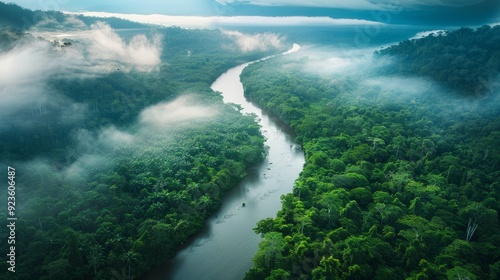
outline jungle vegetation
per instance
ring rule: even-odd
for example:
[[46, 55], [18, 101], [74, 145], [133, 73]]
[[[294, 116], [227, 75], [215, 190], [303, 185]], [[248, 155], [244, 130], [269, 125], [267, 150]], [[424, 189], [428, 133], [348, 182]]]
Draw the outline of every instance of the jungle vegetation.
[[396, 45], [375, 52], [380, 57], [396, 57], [393, 64], [383, 70], [388, 74], [413, 75], [427, 77], [445, 85], [468, 97], [480, 97], [491, 92], [491, 88], [488, 87], [498, 74], [500, 70], [500, 51], [497, 47], [500, 43], [500, 26], [485, 25], [476, 29], [466, 27], [451, 31], [442, 31], [439, 36], [430, 35], [420, 39], [405, 40]]
[[[64, 75], [51, 77], [41, 90], [48, 92], [49, 100], [31, 100], [6, 120], [2, 119], [0, 138], [1, 167], [11, 166], [16, 168], [17, 202], [16, 214], [20, 217], [16, 225], [16, 279], [132, 279], [141, 277], [155, 266], [161, 264], [174, 255], [179, 245], [202, 228], [207, 217], [217, 209], [225, 192], [237, 184], [245, 175], [248, 168], [261, 160], [265, 154], [260, 128], [252, 115], [242, 115], [236, 107], [224, 104], [220, 95], [209, 88], [214, 79], [231, 67], [281, 50], [241, 52], [238, 47], [230, 47], [235, 42], [218, 30], [190, 30], [173, 28], [155, 28], [150, 32], [162, 34], [163, 50], [159, 70], [150, 72], [114, 70], [108, 73], [81, 78], [69, 78]], [[188, 98], [192, 106], [202, 106], [213, 113], [209, 118], [162, 127], [145, 127], [141, 119], [145, 110], [159, 104], [174, 102], [180, 98]], [[35, 37], [15, 24], [5, 22], [1, 34], [5, 39], [0, 55], [4, 55], [24, 44], [35, 45], [45, 39]], [[66, 44], [54, 41], [52, 55], [56, 56], [66, 49], [81, 46], [78, 40], [63, 39]], [[13, 5], [0, 3], [18, 12], [14, 18], [31, 16], [32, 12]], [[2, 262], [0, 278], [9, 279], [6, 262]], [[117, 136], [124, 145], [115, 145], [106, 140]], [[7, 251], [8, 244], [1, 242], [0, 251]], [[5, 220], [7, 214], [3, 210], [1, 216]], [[6, 240], [6, 232], [2, 231], [2, 239]], [[0, 195], [6, 201], [6, 192]]]
[[[500, 119], [498, 109], [498, 88], [491, 87], [499, 73], [498, 50], [500, 28], [484, 26], [476, 30], [461, 29], [438, 36], [429, 36], [419, 40], [406, 41], [375, 53], [376, 66], [360, 66], [367, 70], [356, 73], [314, 73], [303, 70], [308, 57], [281, 57], [251, 65], [244, 70], [242, 79], [247, 97], [285, 121], [297, 134], [297, 140], [305, 149], [306, 163], [292, 193], [282, 196], [282, 208], [275, 217], [260, 221], [254, 230], [263, 236], [252, 267], [245, 275], [245, 279], [497, 279], [500, 275], [500, 226], [498, 214], [500, 210]], [[487, 81], [479, 91], [482, 79]]]

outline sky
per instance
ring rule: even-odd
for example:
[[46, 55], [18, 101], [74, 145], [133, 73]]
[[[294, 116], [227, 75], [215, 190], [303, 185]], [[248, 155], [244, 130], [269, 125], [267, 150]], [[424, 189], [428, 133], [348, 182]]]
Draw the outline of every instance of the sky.
[[146, 14], [155, 14], [191, 16], [293, 16], [344, 18], [377, 21], [389, 24], [401, 24], [424, 23], [440, 25], [477, 25], [496, 22], [500, 22], [500, 0], [494, 0], [307, 0], [186, 0], [180, 1], [166, 0], [149, 0], [141, 1], [119, 0], [7, 0], [5, 2], [12, 2], [33, 10], [52, 10], [76, 12], [85, 11], [100, 12]]

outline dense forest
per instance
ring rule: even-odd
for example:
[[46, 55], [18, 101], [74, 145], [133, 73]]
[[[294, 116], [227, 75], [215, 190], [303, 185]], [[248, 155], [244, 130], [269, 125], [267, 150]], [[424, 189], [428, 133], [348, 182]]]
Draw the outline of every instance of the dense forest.
[[474, 30], [466, 27], [452, 31], [445, 31], [419, 39], [404, 40], [397, 45], [375, 52], [380, 57], [394, 57], [398, 58], [385, 71], [389, 74], [400, 74], [424, 76], [446, 85], [465, 96], [474, 97], [480, 97], [490, 92], [490, 84], [500, 71], [500, 31], [500, 25], [493, 26], [485, 25]]
[[[156, 28], [146, 31], [146, 36], [127, 35], [119, 44], [132, 49], [127, 40], [143, 43], [142, 48], [150, 47], [147, 43], [158, 37], [162, 46], [161, 61], [156, 70], [144, 71], [128, 63], [117, 64], [110, 60], [73, 62], [90, 47], [84, 40], [71, 38], [53, 42], [31, 34], [30, 30], [9, 22], [3, 22], [0, 60], [6, 63], [27, 55], [34, 69], [28, 69], [28, 80], [8, 81], [0, 86], [0, 94], [13, 107], [2, 107], [0, 129], [0, 164], [6, 171], [7, 165], [16, 168], [16, 215], [20, 217], [16, 224], [16, 279], [138, 279], [154, 267], [172, 257], [180, 245], [203, 227], [206, 218], [217, 209], [224, 193], [244, 177], [248, 168], [261, 160], [265, 154], [264, 139], [253, 116], [240, 114], [239, 108], [223, 103], [220, 95], [209, 88], [211, 82], [230, 67], [283, 50], [241, 51], [232, 39], [219, 30], [189, 30], [178, 28]], [[1, 3], [12, 11], [13, 19], [33, 16], [33, 12]], [[48, 73], [34, 73], [39, 58], [48, 57], [47, 63], [55, 63], [56, 67], [43, 67]], [[8, 263], [2, 261], [0, 279], [13, 279], [7, 270]], [[107, 32], [111, 23], [96, 23]], [[1, 242], [1, 251], [7, 252], [8, 244]], [[117, 33], [104, 33], [111, 38], [119, 38]], [[8, 232], [2, 231], [1, 240], [7, 240]], [[56, 18], [59, 23], [66, 24], [65, 18]], [[0, 196], [5, 202], [7, 193], [2, 191]], [[2, 211], [0, 218], [6, 221], [6, 212]]]
[[[236, 38], [220, 30], [203, 30], [149, 26], [115, 18], [103, 19], [29, 10], [0, 2], [0, 153], [0, 168], [14, 167], [16, 187], [16, 274], [9, 274], [6, 261], [0, 264], [0, 279], [139, 279], [152, 269], [174, 255], [181, 245], [202, 228], [207, 218], [218, 208], [224, 194], [245, 176], [247, 169], [265, 157], [264, 139], [254, 116], [241, 114], [241, 107], [223, 103], [220, 94], [210, 90], [210, 83], [232, 66], [283, 51], [287, 47], [249, 51], [241, 49]], [[282, 196], [282, 208], [275, 217], [259, 221], [254, 230], [263, 238], [246, 279], [500, 279], [500, 203], [500, 119], [498, 94], [500, 27], [485, 26], [475, 29], [466, 28], [409, 40], [374, 52], [371, 59], [354, 59], [360, 66], [343, 71], [329, 71], [331, 65], [311, 71], [310, 58], [299, 53], [276, 57], [248, 66], [241, 76], [247, 97], [284, 121], [294, 132], [307, 157], [304, 169], [290, 194]], [[95, 38], [45, 38], [41, 35], [59, 31], [92, 33]], [[333, 42], [344, 36], [352, 36], [350, 27], [333, 36], [318, 27], [318, 32]], [[322, 61], [331, 64], [346, 62], [350, 55]], [[139, 65], [134, 57], [148, 58], [152, 63]], [[1, 241], [0, 251], [9, 253], [9, 245]], [[388, 31], [403, 37], [398, 25]], [[1, 231], [0, 240], [8, 240], [9, 231]], [[100, 48], [97, 39], [107, 39], [105, 48]], [[7, 201], [7, 192], [0, 192], [0, 200]], [[8, 213], [2, 210], [0, 218], [6, 221]]]
[[[246, 279], [500, 279], [500, 224], [498, 219], [500, 195], [500, 119], [498, 111], [499, 91], [493, 85], [499, 73], [498, 52], [499, 27], [484, 26], [476, 30], [462, 29], [417, 40], [406, 41], [374, 54], [376, 63], [361, 62], [361, 71], [314, 72], [305, 70], [308, 58], [299, 54], [274, 58], [248, 67], [243, 71], [242, 79], [247, 97], [285, 121], [297, 134], [297, 139], [305, 150], [306, 164], [291, 193], [282, 197], [282, 208], [275, 217], [260, 221], [254, 230], [263, 236], [253, 267], [244, 275]], [[485, 89], [477, 96], [476, 91], [482, 78]]]

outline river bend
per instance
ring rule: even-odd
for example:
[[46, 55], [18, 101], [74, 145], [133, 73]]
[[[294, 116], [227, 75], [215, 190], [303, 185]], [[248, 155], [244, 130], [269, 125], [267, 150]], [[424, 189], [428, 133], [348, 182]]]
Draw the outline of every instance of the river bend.
[[[267, 140], [265, 144], [268, 148], [268, 155], [262, 163], [249, 170], [248, 174], [241, 183], [225, 195], [220, 210], [207, 221], [205, 229], [194, 238], [176, 256], [164, 266], [157, 269], [150, 274], [148, 279], [152, 280], [161, 279], [184, 280], [227, 280], [242, 279], [245, 273], [252, 265], [252, 259], [256, 252], [261, 238], [253, 230], [257, 222], [263, 219], [276, 216], [277, 211], [281, 209], [280, 195], [292, 192], [293, 182], [297, 179], [305, 161], [303, 152], [299, 149], [286, 128], [276, 120], [245, 99], [243, 86], [240, 80], [240, 75], [245, 67], [252, 63], [258, 63], [258, 61], [243, 64], [230, 69], [219, 77], [211, 86], [213, 90], [221, 92], [225, 103], [239, 104], [243, 108], [241, 113], [253, 113], [258, 116], [262, 133]], [[298, 50], [300, 46], [295, 43], [292, 49], [281, 55], [285, 55]]]

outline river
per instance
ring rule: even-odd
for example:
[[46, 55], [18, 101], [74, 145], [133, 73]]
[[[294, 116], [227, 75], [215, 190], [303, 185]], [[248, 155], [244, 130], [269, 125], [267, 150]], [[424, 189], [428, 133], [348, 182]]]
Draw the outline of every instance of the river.
[[[245, 99], [243, 86], [240, 80], [240, 75], [244, 68], [255, 61], [232, 68], [220, 76], [211, 86], [213, 90], [221, 92], [225, 103], [233, 103], [238, 104], [243, 108], [241, 113], [254, 113], [259, 117], [262, 133], [267, 140], [264, 145], [268, 146], [268, 155], [262, 163], [249, 170], [248, 174], [240, 184], [226, 194], [219, 211], [208, 220], [203, 231], [193, 238], [173, 259], [163, 266], [151, 272], [146, 279], [153, 280], [165, 279], [180, 280], [229, 280], [242, 279], [246, 271], [252, 267], [252, 259], [257, 250], [261, 237], [252, 230], [258, 221], [270, 217], [275, 217], [277, 212], [281, 207], [280, 196], [291, 192], [293, 184], [301, 171], [305, 161], [303, 152], [294, 142], [290, 131], [281, 123]], [[300, 45], [294, 44], [293, 48], [282, 55], [299, 50]]]

